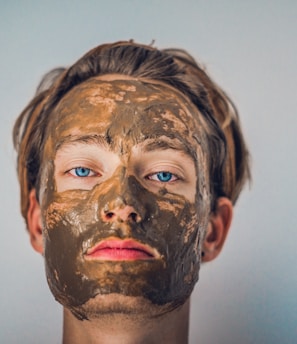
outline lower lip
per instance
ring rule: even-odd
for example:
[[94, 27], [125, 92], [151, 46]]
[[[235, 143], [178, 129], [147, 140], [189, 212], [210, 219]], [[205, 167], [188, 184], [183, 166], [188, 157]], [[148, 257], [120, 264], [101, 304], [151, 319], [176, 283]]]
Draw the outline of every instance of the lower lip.
[[149, 254], [141, 250], [136, 249], [116, 248], [103, 248], [96, 251], [91, 254], [86, 256], [88, 260], [89, 259], [104, 260], [115, 261], [144, 260], [153, 259], [153, 257]]

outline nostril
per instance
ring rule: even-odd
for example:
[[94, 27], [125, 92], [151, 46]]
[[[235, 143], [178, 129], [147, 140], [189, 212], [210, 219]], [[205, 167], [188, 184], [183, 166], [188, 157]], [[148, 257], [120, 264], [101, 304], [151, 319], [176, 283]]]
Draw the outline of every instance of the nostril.
[[106, 221], [108, 221], [112, 219], [113, 218], [115, 214], [112, 212], [108, 212], [103, 214], [103, 219]]
[[122, 222], [128, 221], [134, 223], [138, 223], [142, 220], [141, 219], [140, 215], [136, 212], [134, 208], [130, 206], [125, 206], [122, 208], [117, 207], [111, 211], [107, 209], [103, 210], [102, 209], [101, 216], [102, 220], [106, 222], [111, 222], [115, 221]]
[[133, 221], [131, 222], [138, 222], [139, 218], [138, 214], [134, 212], [132, 212], [129, 214], [129, 218]]

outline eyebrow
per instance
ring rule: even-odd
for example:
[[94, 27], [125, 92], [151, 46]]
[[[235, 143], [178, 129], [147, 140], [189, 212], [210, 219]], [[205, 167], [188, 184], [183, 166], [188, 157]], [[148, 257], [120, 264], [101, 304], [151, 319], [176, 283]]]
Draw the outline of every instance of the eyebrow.
[[66, 146], [79, 143], [80, 144], [96, 144], [102, 146], [109, 146], [109, 143], [106, 137], [100, 135], [94, 134], [92, 135], [69, 135], [62, 138], [57, 142], [56, 147], [56, 151], [61, 149], [65, 146]]
[[[159, 150], [166, 150], [170, 149], [175, 150], [181, 152], [185, 154], [195, 161], [197, 160], [197, 153], [194, 148], [181, 142], [177, 137], [173, 138], [166, 136], [166, 139], [161, 137], [149, 138], [144, 139], [140, 144], [142, 145], [141, 149], [144, 153]], [[63, 137], [57, 142], [56, 147], [56, 151], [57, 151], [65, 147], [77, 144], [94, 144], [105, 147], [109, 149], [111, 148], [111, 140], [108, 136], [104, 136], [96, 134], [86, 135], [71, 135], [73, 134]]]
[[[144, 146], [141, 148], [144, 153], [153, 151], [158, 150], [166, 150], [171, 149], [182, 152], [183, 153], [187, 155], [192, 159], [196, 160], [197, 156], [196, 152], [194, 148], [187, 145], [182, 142], [177, 138], [176, 137], [173, 139], [169, 137], [165, 137], [168, 139], [161, 138], [157, 138], [150, 142], [146, 142], [146, 140], [143, 141]], [[148, 139], [149, 141], [153, 139]]]

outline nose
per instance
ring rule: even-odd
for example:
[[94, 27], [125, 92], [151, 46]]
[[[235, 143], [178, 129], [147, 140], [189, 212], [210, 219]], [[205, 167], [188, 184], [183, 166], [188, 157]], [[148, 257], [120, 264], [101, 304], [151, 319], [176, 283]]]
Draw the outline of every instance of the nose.
[[124, 205], [120, 206], [113, 206], [109, 207], [108, 204], [101, 212], [101, 217], [104, 222], [123, 222], [138, 223], [141, 221], [141, 217], [134, 207], [129, 205]]
[[132, 176], [127, 175], [126, 167], [124, 169], [121, 165], [114, 173], [113, 177], [106, 181], [106, 186], [109, 186], [105, 192], [102, 192], [103, 190], [98, 189], [99, 197], [101, 206], [100, 213], [101, 220], [106, 223], [129, 223], [131, 224], [140, 223], [145, 217], [146, 210], [138, 196], [143, 195], [143, 189], [136, 179]]

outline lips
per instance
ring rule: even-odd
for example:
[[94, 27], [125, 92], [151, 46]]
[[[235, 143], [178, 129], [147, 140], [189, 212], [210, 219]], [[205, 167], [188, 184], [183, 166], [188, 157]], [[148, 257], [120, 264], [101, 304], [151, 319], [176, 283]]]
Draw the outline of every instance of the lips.
[[127, 239], [123, 240], [116, 238], [110, 238], [107, 240], [103, 240], [93, 247], [89, 249], [85, 255], [85, 258], [89, 260], [99, 260], [120, 261], [147, 260], [156, 259], [160, 257], [160, 256], [156, 249], [154, 249], [148, 245], [142, 244], [132, 239]]

